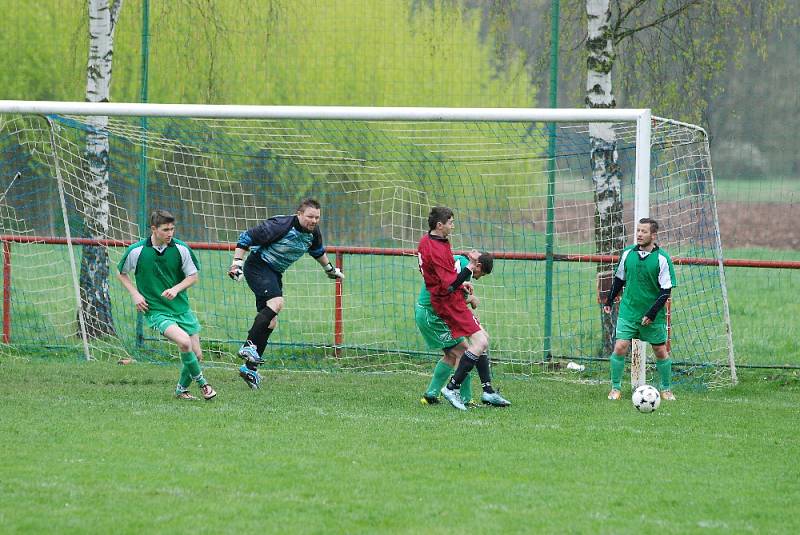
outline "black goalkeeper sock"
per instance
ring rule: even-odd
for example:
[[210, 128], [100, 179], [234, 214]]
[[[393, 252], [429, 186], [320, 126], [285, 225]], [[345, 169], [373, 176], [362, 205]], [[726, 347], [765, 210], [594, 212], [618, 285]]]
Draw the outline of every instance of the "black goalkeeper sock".
[[480, 379], [483, 391], [490, 394], [494, 392], [491, 383], [491, 378], [490, 363], [487, 352], [479, 356], [476, 365]]
[[461, 385], [466, 378], [468, 373], [474, 368], [478, 359], [474, 354], [469, 351], [466, 351], [460, 360], [457, 368], [447, 384], [447, 388], [452, 390], [459, 389]]
[[268, 338], [272, 331], [269, 327], [270, 322], [278, 314], [268, 306], [264, 306], [259, 312], [255, 318], [251, 328], [248, 334], [248, 339], [255, 345], [259, 355], [263, 354]]

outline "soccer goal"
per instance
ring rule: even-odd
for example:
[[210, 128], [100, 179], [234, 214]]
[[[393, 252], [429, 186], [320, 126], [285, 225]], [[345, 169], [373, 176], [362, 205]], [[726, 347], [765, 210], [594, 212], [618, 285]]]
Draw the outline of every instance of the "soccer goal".
[[[253, 293], [225, 276], [238, 233], [273, 215], [293, 213], [301, 198], [311, 196], [321, 201], [324, 244], [348, 278], [332, 283], [309, 257], [297, 262], [284, 276], [286, 306], [266, 354], [271, 365], [312, 369], [427, 370], [438, 355], [425, 347], [414, 326], [414, 305], [421, 283], [415, 252], [432, 206], [447, 205], [457, 213], [453, 250], [479, 249], [495, 254], [495, 271], [475, 284], [481, 303], [477, 313], [490, 334], [492, 362], [505, 372], [528, 374], [553, 371], [572, 360], [586, 367], [582, 374], [605, 376], [614, 320], [602, 315], [601, 306], [619, 250], [634, 241], [634, 222], [647, 215], [660, 221], [659, 244], [675, 259], [678, 284], [669, 306], [670, 348], [678, 380], [711, 386], [736, 383], [733, 350], [707, 135], [701, 128], [652, 116], [648, 110], [484, 109], [223, 106], [0, 101], [0, 220], [3, 250], [3, 351], [103, 359], [169, 359], [171, 348], [144, 326], [114, 273], [126, 245], [148, 234], [148, 211], [161, 207], [177, 215], [177, 236], [192, 245], [201, 261], [200, 282], [189, 290], [191, 302], [201, 321], [206, 359], [230, 363], [255, 314]], [[645, 354], [632, 367], [634, 384], [645, 381]]]

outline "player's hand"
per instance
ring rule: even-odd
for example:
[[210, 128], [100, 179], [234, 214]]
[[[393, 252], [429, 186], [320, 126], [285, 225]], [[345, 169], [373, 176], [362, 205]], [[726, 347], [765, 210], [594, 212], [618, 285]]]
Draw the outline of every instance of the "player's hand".
[[612, 310], [611, 306], [605, 305], [602, 307], [602, 311], [606, 314], [610, 314]]
[[479, 299], [477, 295], [473, 294], [466, 299], [466, 301], [474, 311], [479, 305]]
[[472, 262], [476, 262], [478, 261], [480, 257], [480, 253], [478, 250], [474, 249], [467, 252], [467, 258]]
[[343, 280], [345, 277], [344, 273], [337, 267], [334, 266], [329, 262], [325, 268], [325, 272], [328, 278], [333, 279], [338, 279]]
[[465, 291], [470, 295], [474, 294], [474, 287], [472, 283], [468, 281], [466, 281], [462, 283], [461, 288]]
[[167, 289], [162, 292], [161, 296], [165, 298], [170, 301], [174, 299], [177, 295], [180, 292], [177, 292], [173, 287]]
[[146, 312], [149, 307], [145, 299], [142, 295], [137, 293], [134, 297], [134, 304], [137, 310], [141, 312]]
[[228, 274], [229, 277], [236, 282], [240, 282], [244, 277], [243, 270], [242, 268], [245, 261], [234, 259], [229, 269]]
[[646, 326], [651, 324], [652, 322], [652, 321], [648, 316], [644, 316], [641, 321], [641, 325]]

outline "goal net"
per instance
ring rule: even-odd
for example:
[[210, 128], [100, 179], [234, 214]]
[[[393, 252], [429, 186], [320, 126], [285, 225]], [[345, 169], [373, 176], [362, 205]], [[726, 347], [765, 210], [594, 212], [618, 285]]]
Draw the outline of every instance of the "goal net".
[[[481, 301], [477, 313], [491, 336], [491, 356], [497, 370], [522, 374], [557, 371], [571, 361], [584, 367], [581, 377], [605, 377], [611, 341], [599, 300], [621, 248], [633, 242], [634, 219], [647, 214], [661, 223], [658, 242], [675, 259], [677, 287], [669, 304], [670, 348], [677, 380], [710, 386], [736, 382], [708, 142], [703, 129], [655, 117], [644, 123], [629, 110], [594, 111], [134, 106], [126, 115], [86, 116], [88, 109], [51, 104], [52, 114], [0, 113], [0, 232], [3, 242], [3, 353], [165, 361], [178, 358], [173, 347], [143, 325], [115, 269], [127, 245], [149, 235], [146, 219], [152, 209], [167, 209], [176, 216], [176, 236], [192, 245], [201, 263], [200, 281], [188, 291], [193, 310], [198, 314], [206, 362], [231, 363], [255, 315], [254, 294], [225, 276], [238, 233], [273, 215], [292, 214], [303, 197], [314, 197], [322, 204], [321, 230], [329, 253], [348, 276], [342, 283], [327, 280], [319, 265], [307, 256], [291, 267], [284, 276], [285, 306], [265, 357], [272, 366], [319, 369], [427, 370], [440, 355], [428, 349], [414, 327], [414, 304], [422, 283], [416, 260], [416, 243], [427, 230], [427, 216], [431, 206], [444, 205], [455, 209], [454, 250], [480, 249], [496, 255], [492, 274], [474, 284]], [[643, 125], [649, 126], [650, 152], [639, 146]]]

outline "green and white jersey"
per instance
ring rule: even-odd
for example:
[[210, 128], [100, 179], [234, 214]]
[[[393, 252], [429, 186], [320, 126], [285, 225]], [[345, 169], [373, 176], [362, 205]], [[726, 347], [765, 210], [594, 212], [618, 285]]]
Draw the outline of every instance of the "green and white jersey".
[[[651, 252], [640, 250], [638, 245], [626, 247], [623, 251], [615, 275], [618, 278], [625, 281], [624, 291], [619, 310], [619, 317], [631, 322], [639, 323], [644, 315], [649, 311], [660, 294], [662, 289], [669, 289], [676, 286], [676, 281], [673, 263], [669, 255], [656, 245]], [[666, 322], [666, 313], [663, 306], [652, 323], [657, 324], [662, 324]]]
[[148, 314], [155, 313], [182, 314], [190, 310], [188, 294], [185, 290], [181, 292], [171, 301], [161, 296], [163, 291], [174, 286], [199, 271], [199, 264], [193, 252], [186, 243], [173, 238], [168, 245], [157, 247], [152, 244], [151, 237], [129, 245], [118, 265], [119, 273], [135, 274], [136, 287], [148, 303]]
[[[425, 307], [435, 314], [432, 307], [430, 293], [427, 289], [425, 283], [423, 282], [417, 302], [417, 305]], [[454, 255], [454, 265], [456, 273], [459, 273], [468, 265], [469, 261], [465, 256], [459, 255]]]

